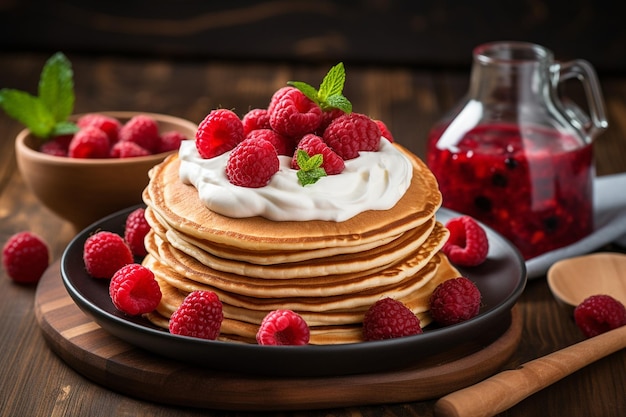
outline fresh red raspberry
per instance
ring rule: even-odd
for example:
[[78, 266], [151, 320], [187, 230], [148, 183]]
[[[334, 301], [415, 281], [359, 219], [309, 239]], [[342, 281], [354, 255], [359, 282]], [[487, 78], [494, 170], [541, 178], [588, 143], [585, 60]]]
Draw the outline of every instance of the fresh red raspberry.
[[217, 339], [219, 335], [223, 318], [223, 306], [217, 295], [211, 291], [204, 291], [198, 290], [190, 293], [176, 311], [171, 316], [169, 322], [169, 331], [173, 334], [213, 340]]
[[46, 154], [50, 155], [68, 157], [69, 145], [74, 135], [64, 135], [62, 136], [57, 136], [43, 143], [40, 147], [39, 151]]
[[137, 256], [144, 257], [147, 253], [144, 242], [145, 237], [151, 229], [145, 217], [145, 208], [137, 208], [128, 215], [126, 219], [124, 233], [124, 239], [130, 248], [132, 253]]
[[162, 134], [160, 138], [160, 142], [158, 150], [156, 152], [158, 153], [174, 151], [179, 149], [182, 142], [187, 139], [181, 132], [177, 131], [169, 131]]
[[110, 151], [110, 157], [115, 158], [127, 158], [143, 156], [151, 155], [150, 151], [142, 147], [138, 144], [134, 142], [126, 141], [119, 141], [113, 145]]
[[248, 136], [253, 130], [262, 129], [270, 129], [269, 114], [267, 109], [252, 109], [247, 113], [243, 116], [242, 120], [244, 131], [244, 136]]
[[196, 146], [199, 153], [203, 158], [208, 159], [222, 154], [235, 148], [244, 138], [243, 124], [239, 118], [233, 111], [226, 109], [218, 109], [210, 112], [199, 125], [196, 134]]
[[316, 133], [318, 136], [322, 137], [325, 130], [330, 124], [333, 120], [345, 114], [345, 112], [339, 109], [333, 109], [322, 112], [322, 119], [319, 127], [317, 128]]
[[450, 235], [442, 250], [453, 263], [462, 266], [475, 266], [484, 262], [487, 257], [489, 249], [489, 242], [485, 231], [471, 216], [462, 216], [449, 220], [446, 225], [450, 232]]
[[298, 314], [290, 310], [275, 310], [266, 315], [261, 324], [256, 335], [256, 340], [259, 345], [304, 345], [308, 344], [310, 337], [310, 330], [304, 319]]
[[608, 295], [602, 294], [590, 296], [581, 302], [574, 310], [574, 316], [576, 324], [587, 338], [593, 337], [613, 329], [626, 325], [626, 307], [618, 300]]
[[481, 293], [474, 283], [465, 277], [460, 277], [444, 281], [435, 288], [429, 299], [431, 315], [434, 321], [444, 326], [455, 324], [469, 319], [477, 315], [479, 311], [481, 302]]
[[270, 102], [267, 109], [268, 113], [268, 116], [273, 112], [275, 107], [283, 98], [287, 94], [292, 91], [297, 90], [295, 87], [287, 86], [279, 89], [273, 94], [270, 100]]
[[271, 129], [257, 129], [250, 132], [246, 137], [246, 139], [256, 140], [261, 139], [266, 140], [272, 144], [276, 150], [278, 155], [292, 156], [294, 149], [294, 144], [292, 140], [286, 137]]
[[421, 327], [419, 318], [401, 302], [388, 297], [379, 300], [369, 308], [364, 317], [363, 324], [363, 336], [366, 341], [382, 340], [420, 334], [423, 332]]
[[357, 113], [349, 113], [334, 119], [324, 132], [323, 139], [333, 150], [345, 160], [353, 159], [359, 156], [359, 151], [378, 151], [379, 149], [381, 134], [379, 127], [374, 121], [365, 115]]
[[87, 271], [92, 277], [110, 279], [117, 270], [123, 266], [133, 262], [133, 256], [129, 247], [120, 235], [106, 231], [100, 231], [88, 237], [84, 244], [83, 257]]
[[327, 175], [333, 175], [341, 173], [345, 169], [345, 164], [342, 158], [331, 149], [328, 146], [319, 136], [312, 134], [307, 134], [301, 139], [293, 156], [291, 166], [294, 169], [300, 169], [297, 162], [297, 150], [305, 150], [310, 157], [317, 154], [322, 154], [323, 160], [322, 167], [325, 171]]
[[131, 316], [135, 316], [147, 313], [152, 311], [159, 305], [162, 295], [159, 285], [155, 278], [153, 272], [149, 269], [139, 264], [132, 263], [122, 267], [114, 273], [109, 285], [109, 293], [114, 306], [119, 310]]
[[14, 234], [4, 244], [2, 253], [3, 259], [3, 266], [6, 271], [8, 276], [16, 283], [24, 284], [37, 283], [49, 265], [49, 251], [45, 242], [38, 236], [31, 232], [26, 231]]
[[226, 173], [227, 177], [232, 184], [239, 186], [251, 188], [257, 188], [262, 187], [268, 184], [272, 177], [279, 170], [279, 161], [277, 152], [273, 145], [269, 142], [263, 139], [254, 140], [246, 139], [239, 144], [230, 154], [226, 166]]
[[159, 129], [158, 124], [155, 119], [147, 115], [140, 114], [134, 116], [121, 127], [119, 131], [119, 140], [133, 142], [153, 153], [158, 150], [160, 143]]
[[69, 145], [68, 156], [74, 158], [109, 158], [110, 143], [108, 137], [104, 131], [92, 126], [88, 126], [75, 133]]
[[270, 113], [270, 124], [273, 129], [279, 133], [289, 137], [301, 137], [305, 134], [314, 132], [320, 125], [322, 112], [320, 107], [314, 102], [307, 97], [300, 91], [295, 88], [284, 93], [280, 99], [274, 104]]
[[393, 136], [388, 128], [385, 123], [379, 120], [374, 120], [375, 122], [378, 126], [381, 132], [381, 136], [382, 136], [388, 140], [388, 141], [393, 143], [395, 141], [394, 140]]
[[111, 144], [113, 144], [117, 142], [119, 138], [119, 130], [121, 129], [122, 125], [118, 119], [105, 115], [96, 113], [92, 113], [81, 116], [77, 121], [77, 126], [82, 129], [88, 126], [92, 126], [104, 131], [107, 135]]

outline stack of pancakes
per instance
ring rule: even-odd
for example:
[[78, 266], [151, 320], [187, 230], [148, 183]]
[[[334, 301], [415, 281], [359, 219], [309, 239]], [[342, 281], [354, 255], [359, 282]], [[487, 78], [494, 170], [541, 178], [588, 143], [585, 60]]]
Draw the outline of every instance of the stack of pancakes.
[[219, 339], [255, 343], [255, 336], [262, 319], [275, 309], [290, 309], [301, 315], [310, 327], [312, 344], [336, 344], [362, 341], [361, 325], [366, 310], [379, 299], [389, 297], [400, 300], [419, 317], [423, 327], [430, 322], [428, 298], [438, 284], [459, 274], [440, 251], [448, 236], [448, 230], [434, 218], [442, 200], [435, 178], [421, 160], [400, 146], [396, 145], [412, 162], [414, 170], [410, 187], [398, 203], [390, 210], [366, 211], [344, 222], [322, 221], [272, 221], [261, 217], [231, 218], [211, 211], [200, 201], [194, 187], [181, 182], [178, 175], [180, 162], [174, 154], [150, 171], [150, 181], [142, 196], [147, 206], [146, 217], [152, 229], [146, 238], [147, 256], [144, 262], [155, 274], [164, 295], [159, 307], [147, 317], [157, 325], [167, 328], [169, 318], [190, 291], [213, 290], [223, 303], [224, 318]]

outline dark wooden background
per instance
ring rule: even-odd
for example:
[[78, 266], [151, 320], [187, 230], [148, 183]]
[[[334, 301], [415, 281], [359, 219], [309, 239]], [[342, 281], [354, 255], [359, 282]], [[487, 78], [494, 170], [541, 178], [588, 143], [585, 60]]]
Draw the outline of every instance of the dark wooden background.
[[517, 1], [483, 0], [474, 1], [460, 0], [419, 1], [409, 0], [273, 0], [269, 1], [143, 0], [110, 0], [106, 1], [72, 0], [0, 0], [0, 50], [57, 51], [93, 54], [105, 53], [197, 59], [219, 59], [310, 62], [343, 62], [385, 65], [405, 65], [427, 67], [465, 67], [470, 63], [472, 47], [483, 42], [501, 40], [520, 40], [538, 43], [551, 49], [563, 60], [582, 58], [590, 60], [601, 73], [626, 71], [626, 35], [621, 2], [585, 0], [523, 0]]

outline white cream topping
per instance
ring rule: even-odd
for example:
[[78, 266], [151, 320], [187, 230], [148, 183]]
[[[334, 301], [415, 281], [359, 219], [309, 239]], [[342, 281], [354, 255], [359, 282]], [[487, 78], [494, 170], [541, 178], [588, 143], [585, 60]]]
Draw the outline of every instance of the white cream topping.
[[411, 161], [386, 139], [382, 138], [379, 152], [361, 152], [359, 157], [346, 161], [344, 171], [340, 174], [323, 177], [314, 184], [303, 187], [298, 181], [296, 171], [290, 168], [291, 157], [279, 156], [280, 167], [267, 186], [259, 188], [249, 188], [232, 185], [228, 180], [225, 173], [225, 167], [230, 151], [210, 159], [203, 159], [199, 154], [192, 140], [183, 141], [179, 153], [181, 162], [179, 174], [182, 181], [187, 184], [191, 184], [198, 190], [199, 198], [210, 210], [226, 216], [238, 218], [259, 216], [276, 221], [307, 221], [311, 220], [344, 221], [367, 210], [386, 210], [392, 208], [404, 194], [409, 187], [413, 171]]

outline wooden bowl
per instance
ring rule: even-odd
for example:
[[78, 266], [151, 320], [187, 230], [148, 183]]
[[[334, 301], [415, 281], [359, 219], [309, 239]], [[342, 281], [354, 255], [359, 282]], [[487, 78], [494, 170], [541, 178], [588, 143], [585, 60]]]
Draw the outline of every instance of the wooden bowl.
[[[29, 129], [24, 129], [18, 135], [15, 142], [16, 156], [19, 170], [26, 184], [40, 202], [57, 215], [71, 223], [77, 232], [109, 214], [142, 202], [142, 192], [148, 183], [148, 171], [155, 165], [163, 161], [171, 152], [131, 158], [87, 159], [53, 156], [37, 151], [37, 138], [31, 135]], [[141, 112], [100, 112], [117, 119], [123, 123], [139, 113], [153, 117], [158, 123], [160, 132], [177, 130], [189, 139], [194, 139], [198, 124], [184, 119], [167, 115]]]

